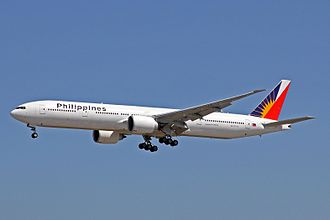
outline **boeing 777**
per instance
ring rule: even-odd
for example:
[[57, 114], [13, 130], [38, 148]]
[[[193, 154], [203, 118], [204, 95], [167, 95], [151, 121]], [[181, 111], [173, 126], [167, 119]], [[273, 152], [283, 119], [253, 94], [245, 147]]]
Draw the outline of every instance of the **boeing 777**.
[[266, 134], [290, 129], [292, 124], [314, 118], [309, 116], [283, 120], [278, 120], [280, 113], [290, 85], [290, 80], [282, 80], [258, 106], [248, 115], [225, 113], [220, 111], [236, 101], [265, 90], [255, 90], [236, 96], [196, 106], [183, 109], [178, 109], [132, 106], [128, 105], [120, 105], [51, 100], [30, 102], [20, 105], [10, 112], [12, 117], [26, 124], [32, 131], [32, 138], [37, 138], [36, 127], [70, 128], [75, 129], [85, 129], [93, 131], [93, 140], [98, 143], [105, 144], [114, 144], [130, 135], [142, 135], [144, 141], [137, 146], [142, 149], [153, 152], [158, 150], [157, 146], [151, 143], [152, 138], [156, 138], [165, 145], [176, 146], [179, 142], [173, 137], [182, 136], [203, 137], [225, 139], [239, 138]]

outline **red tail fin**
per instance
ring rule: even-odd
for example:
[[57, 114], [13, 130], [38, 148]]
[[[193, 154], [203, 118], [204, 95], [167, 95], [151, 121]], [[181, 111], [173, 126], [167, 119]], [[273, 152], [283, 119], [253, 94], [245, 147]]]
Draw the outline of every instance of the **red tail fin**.
[[271, 119], [274, 120], [278, 120], [283, 104], [290, 86], [291, 81], [289, 80], [281, 80], [280, 82], [270, 93], [256, 108], [250, 115], [252, 116]]

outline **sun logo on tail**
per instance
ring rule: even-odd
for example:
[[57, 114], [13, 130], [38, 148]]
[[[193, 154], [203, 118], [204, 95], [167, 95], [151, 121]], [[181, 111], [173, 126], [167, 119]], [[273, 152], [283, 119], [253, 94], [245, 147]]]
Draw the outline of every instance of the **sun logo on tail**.
[[272, 107], [274, 103], [274, 100], [272, 99], [271, 98], [268, 102], [268, 99], [266, 103], [265, 100], [262, 104], [262, 108], [261, 117], [264, 118], [268, 112], [269, 112]]
[[264, 118], [271, 109], [274, 103], [274, 100], [270, 99], [269, 101], [264, 100], [251, 115], [258, 117]]

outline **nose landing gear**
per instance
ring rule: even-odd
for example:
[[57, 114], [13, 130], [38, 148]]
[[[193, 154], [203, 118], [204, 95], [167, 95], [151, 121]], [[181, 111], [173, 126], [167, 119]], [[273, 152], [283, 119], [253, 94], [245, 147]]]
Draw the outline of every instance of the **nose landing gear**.
[[27, 128], [28, 126], [30, 128], [32, 132], [31, 137], [34, 139], [38, 137], [38, 133], [36, 131], [36, 127], [34, 127], [29, 124], [27, 124]]
[[34, 132], [31, 134], [32, 139], [33, 138], [34, 139], [38, 137], [38, 133]]

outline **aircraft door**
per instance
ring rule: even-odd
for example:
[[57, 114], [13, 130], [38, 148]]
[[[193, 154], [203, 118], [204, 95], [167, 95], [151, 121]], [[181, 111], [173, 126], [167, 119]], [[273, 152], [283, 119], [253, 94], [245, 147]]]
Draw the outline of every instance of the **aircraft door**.
[[247, 119], [245, 121], [245, 128], [247, 129], [251, 129], [251, 121]]
[[42, 115], [46, 114], [46, 109], [45, 105], [39, 105], [39, 113]]
[[88, 112], [89, 111], [86, 110], [82, 111], [82, 117], [88, 117]]

